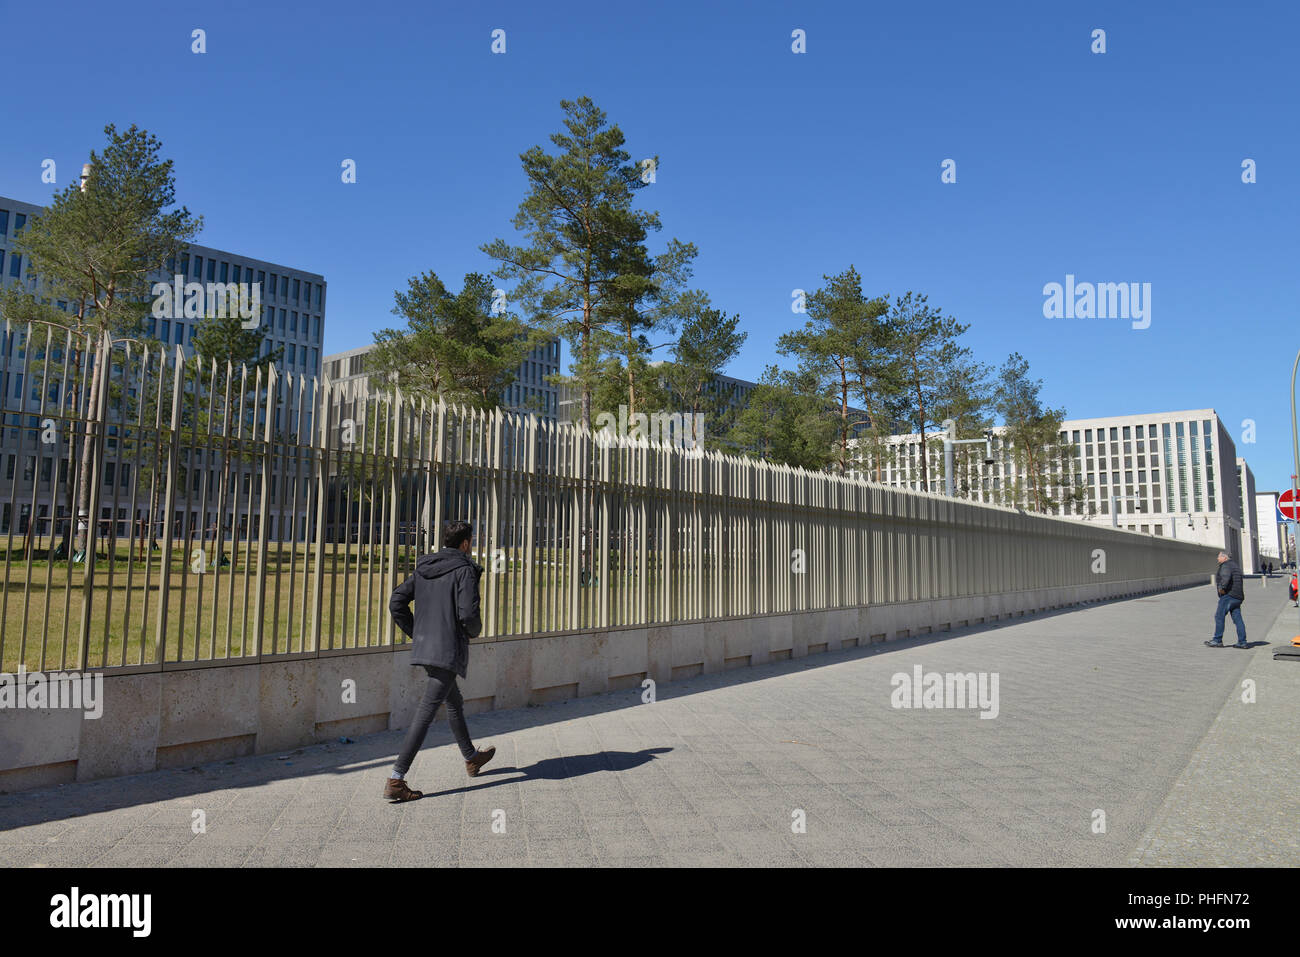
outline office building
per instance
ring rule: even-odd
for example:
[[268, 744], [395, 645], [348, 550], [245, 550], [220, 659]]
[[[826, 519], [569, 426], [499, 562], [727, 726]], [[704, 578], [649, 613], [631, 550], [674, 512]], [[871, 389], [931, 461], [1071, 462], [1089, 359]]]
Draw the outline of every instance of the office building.
[[[729, 454], [743, 454], [748, 450], [734, 445], [726, 434], [738, 413], [746, 407], [753, 392], [761, 384], [718, 373], [704, 386], [713, 401], [709, 405], [722, 411], [714, 420], [705, 420], [704, 448]], [[581, 391], [570, 385], [561, 386], [559, 396], [561, 423], [577, 423], [581, 417]], [[869, 417], [865, 411], [849, 406], [850, 434], [855, 436], [863, 434], [869, 426]], [[670, 409], [644, 410], [649, 415], [659, 412], [684, 416], [689, 415], [690, 403], [684, 398], [673, 394]], [[595, 409], [593, 415], [592, 428], [596, 427], [595, 419], [602, 411], [617, 415], [618, 409]], [[660, 378], [659, 385], [672, 391], [667, 378]], [[663, 365], [663, 361], [650, 363], [651, 368]], [[835, 405], [835, 414], [839, 415], [839, 406]]]
[[[278, 370], [308, 377], [320, 374], [326, 303], [326, 283], [322, 275], [192, 243], [177, 261], [150, 277], [152, 281], [172, 284], [179, 273], [185, 282], [208, 283], [255, 283], [259, 288], [264, 333], [263, 356], [280, 347], [283, 355], [275, 364]], [[29, 263], [13, 248], [15, 235], [34, 217], [45, 211], [43, 207], [0, 196], [0, 286], [18, 285], [35, 292], [35, 281], [29, 274]], [[186, 356], [193, 355], [192, 345], [195, 332], [202, 319], [178, 315], [163, 319], [147, 318], [145, 333], [166, 344], [183, 346]], [[72, 312], [71, 304], [59, 303], [59, 307]]]
[[[189, 244], [180, 256], [149, 277], [152, 283], [197, 283], [203, 285], [204, 303], [192, 318], [174, 309], [164, 309], [168, 317], [147, 316], [143, 333], [192, 357], [195, 331], [212, 304], [213, 284], [257, 284], [264, 335], [262, 355], [283, 348], [275, 366], [282, 372], [304, 377], [319, 376], [327, 297], [323, 275], [197, 244]], [[66, 445], [37, 446], [34, 429], [42, 402], [40, 383], [23, 381], [27, 347], [25, 328], [0, 325], [0, 468], [0, 497], [8, 499], [0, 509], [0, 533], [27, 534], [34, 515], [36, 536], [60, 533], [68, 513], [63, 493], [67, 474]], [[216, 512], [200, 503], [215, 503], [214, 485], [226, 469], [217, 455], [186, 445], [181, 452], [186, 481], [178, 484], [173, 520], [175, 536], [199, 535], [216, 524]], [[134, 516], [128, 516], [133, 463], [117, 460], [115, 426], [110, 424], [102, 473], [104, 487], [101, 491], [102, 506], [99, 514], [101, 532], [126, 535], [128, 527], [149, 525], [156, 536], [164, 516], [138, 507]], [[38, 291], [30, 263], [15, 247], [15, 237], [44, 207], [0, 196], [0, 285]], [[288, 538], [295, 533], [290, 515], [299, 514], [297, 533], [305, 532], [304, 506], [308, 489], [282, 475], [273, 485], [268, 517], [275, 534]], [[300, 423], [283, 419], [277, 407], [273, 422], [278, 433], [294, 435]], [[252, 466], [243, 465], [243, 493], [259, 494]], [[44, 398], [46, 413], [59, 414], [58, 382]], [[56, 307], [72, 314], [73, 303], [55, 302]], [[308, 413], [300, 426], [309, 435], [312, 424]], [[27, 413], [27, 430], [21, 429], [21, 413]], [[227, 513], [227, 528], [234, 519]]]
[[1236, 469], [1239, 497], [1242, 504], [1241, 529], [1240, 534], [1241, 542], [1240, 563], [1244, 574], [1255, 574], [1259, 573], [1260, 554], [1259, 530], [1257, 516], [1255, 479], [1252, 471], [1244, 459], [1239, 457], [1236, 461]]
[[1259, 557], [1261, 561], [1268, 561], [1278, 564], [1293, 561], [1294, 557], [1290, 551], [1287, 527], [1278, 508], [1279, 493], [1275, 491], [1257, 492], [1255, 496], [1256, 519], [1258, 524], [1258, 537]]
[[[536, 414], [539, 418], [555, 421], [560, 407], [558, 387], [548, 381], [548, 377], [560, 371], [560, 340], [552, 338], [530, 351], [515, 373], [515, 381], [506, 389], [502, 399], [502, 407], [505, 411]], [[369, 392], [376, 386], [366, 365], [367, 357], [376, 347], [373, 344], [324, 356], [323, 367], [325, 378], [333, 385]]]
[[[1237, 472], [1238, 459], [1232, 438], [1213, 409], [1069, 420], [1062, 422], [1058, 450], [1049, 469], [1058, 502], [1054, 514], [1155, 535], [1168, 536], [1219, 547], [1241, 561], [1243, 553], [1243, 498]], [[1003, 427], [994, 428], [994, 464], [984, 464], [985, 444], [958, 446], [955, 452], [958, 495], [978, 501], [1026, 506], [1025, 475], [1016, 469]], [[887, 437], [885, 454], [877, 456], [863, 443], [857, 473], [870, 481], [944, 494], [944, 468], [940, 431], [926, 435], [928, 487], [921, 489], [919, 462], [922, 444], [917, 434]], [[1254, 485], [1248, 468], [1242, 478]]]

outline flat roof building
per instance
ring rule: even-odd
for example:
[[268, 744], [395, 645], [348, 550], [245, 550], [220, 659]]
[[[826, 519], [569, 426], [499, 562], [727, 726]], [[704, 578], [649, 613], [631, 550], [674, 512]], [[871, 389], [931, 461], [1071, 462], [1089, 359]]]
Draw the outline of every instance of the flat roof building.
[[[515, 380], [505, 391], [502, 397], [502, 407], [505, 411], [536, 414], [539, 418], [555, 421], [560, 407], [558, 387], [547, 380], [550, 376], [560, 371], [560, 340], [552, 338], [531, 350], [515, 372]], [[372, 390], [371, 375], [366, 366], [368, 356], [377, 346], [371, 344], [325, 356], [323, 362], [324, 376], [334, 385], [345, 385], [367, 391]]]
[[1244, 459], [1239, 457], [1236, 461], [1239, 497], [1242, 504], [1241, 529], [1240, 533], [1241, 541], [1240, 563], [1244, 574], [1255, 574], [1259, 572], [1260, 564], [1260, 543], [1257, 516], [1255, 479], [1252, 471]]
[[[321, 274], [192, 243], [178, 261], [150, 276], [153, 281], [172, 283], [178, 273], [185, 282], [210, 283], [256, 283], [259, 287], [264, 335], [263, 356], [280, 347], [284, 351], [275, 365], [278, 370], [308, 377], [320, 375], [328, 284]], [[0, 196], [0, 286], [19, 285], [32, 292], [36, 287], [23, 256], [13, 248], [15, 235], [33, 218], [45, 212], [44, 207]], [[146, 332], [165, 344], [183, 346], [186, 355], [191, 357], [194, 332], [203, 319], [174, 315], [164, 319], [146, 318]], [[65, 302], [59, 307], [74, 312]]]
[[[1220, 547], [1240, 561], [1243, 557], [1243, 498], [1237, 474], [1238, 459], [1232, 438], [1214, 409], [1063, 420], [1058, 439], [1059, 461], [1053, 460], [1052, 473], [1062, 493], [1054, 514]], [[959, 495], [976, 501], [1026, 506], [1024, 469], [1017, 470], [1002, 427], [996, 427], [994, 465], [983, 464], [984, 446], [959, 446], [956, 453]], [[922, 443], [919, 435], [888, 436], [886, 453], [877, 462], [870, 448], [862, 443], [857, 474], [884, 484], [921, 490], [919, 459]], [[926, 435], [928, 492], [944, 493], [942, 432]]]
[[[166, 319], [150, 314], [145, 319], [142, 333], [192, 358], [194, 334], [213, 302], [211, 284], [257, 286], [264, 337], [262, 356], [282, 347], [276, 370], [307, 379], [319, 375], [327, 298], [325, 278], [320, 274], [198, 244], [189, 244], [178, 258], [148, 277], [154, 283], [203, 285], [203, 306], [188, 317], [183, 310], [165, 309]], [[46, 392], [30, 371], [30, 361], [45, 358], [28, 348], [26, 326], [0, 322], [0, 500], [0, 533], [62, 534], [68, 515], [66, 496], [69, 460], [66, 440], [37, 444], [36, 412], [44, 408], [47, 415], [76, 417], [67, 407], [71, 384], [60, 390], [61, 378], [53, 363], [45, 363]], [[177, 483], [172, 521], [175, 536], [216, 535], [216, 486], [223, 481], [254, 497], [259, 493], [252, 464], [225, 465], [219, 452], [186, 444], [180, 452], [186, 480]], [[130, 504], [138, 472], [117, 450], [116, 429], [110, 414], [102, 473], [100, 528], [110, 535], [125, 536], [130, 528], [147, 526], [155, 536], [166, 520], [159, 506]], [[15, 236], [46, 208], [7, 197], [0, 197], [0, 285], [38, 293], [33, 267], [15, 247]], [[307, 488], [282, 476], [282, 483], [275, 483], [267, 512], [271, 536], [284, 538], [305, 535]], [[271, 421], [282, 435], [312, 434], [310, 410], [298, 421], [295, 411], [278, 402]], [[75, 304], [57, 301], [53, 305], [71, 315]], [[229, 508], [224, 520], [227, 533], [235, 521]], [[114, 374], [120, 374], [119, 353], [115, 352]], [[54, 360], [59, 361], [62, 348], [54, 348]]]
[[1286, 527], [1278, 510], [1279, 493], [1275, 491], [1257, 491], [1254, 496], [1258, 534], [1259, 557], [1261, 561], [1270, 561], [1276, 564], [1295, 560], [1288, 547], [1288, 537], [1286, 533]]

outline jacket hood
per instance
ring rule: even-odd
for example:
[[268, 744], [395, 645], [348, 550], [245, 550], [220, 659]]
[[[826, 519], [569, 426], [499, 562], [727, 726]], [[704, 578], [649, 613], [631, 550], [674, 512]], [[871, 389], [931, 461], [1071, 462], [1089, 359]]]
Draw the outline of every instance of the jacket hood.
[[451, 573], [460, 568], [467, 566], [479, 571], [479, 566], [472, 561], [465, 553], [456, 548], [445, 547], [437, 552], [424, 555], [418, 559], [416, 569], [417, 574], [426, 579], [435, 579]]

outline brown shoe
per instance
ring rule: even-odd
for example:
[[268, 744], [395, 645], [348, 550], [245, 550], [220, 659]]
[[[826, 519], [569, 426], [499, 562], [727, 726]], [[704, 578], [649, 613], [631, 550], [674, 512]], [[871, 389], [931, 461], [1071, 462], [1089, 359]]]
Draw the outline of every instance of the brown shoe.
[[494, 746], [490, 746], [485, 749], [479, 749], [476, 753], [474, 757], [466, 761], [466, 766], [467, 774], [471, 777], [478, 776], [480, 769], [492, 759], [496, 750]]
[[383, 798], [391, 803], [398, 803], [417, 800], [423, 796], [422, 792], [410, 789], [404, 779], [389, 778], [386, 783]]

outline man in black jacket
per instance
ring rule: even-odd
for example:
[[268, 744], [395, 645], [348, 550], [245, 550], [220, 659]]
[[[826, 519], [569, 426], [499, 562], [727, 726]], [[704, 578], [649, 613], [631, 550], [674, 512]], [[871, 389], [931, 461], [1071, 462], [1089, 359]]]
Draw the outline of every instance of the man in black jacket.
[[1240, 566], [1223, 551], [1218, 554], [1219, 565], [1215, 575], [1215, 583], [1219, 598], [1215, 616], [1215, 634], [1212, 640], [1204, 642], [1209, 647], [1224, 647], [1222, 640], [1225, 624], [1225, 616], [1230, 613], [1237, 631], [1238, 639], [1234, 647], [1241, 649], [1247, 648], [1246, 631], [1240, 608], [1244, 599], [1243, 581]]
[[[472, 777], [494, 756], [495, 748], [476, 749], [471, 741], [463, 714], [463, 701], [455, 680], [466, 675], [470, 639], [481, 633], [479, 582], [483, 569], [468, 557], [472, 532], [470, 525], [464, 521], [445, 522], [441, 550], [418, 558], [415, 572], [393, 592], [389, 609], [397, 626], [413, 640], [410, 664], [424, 667], [429, 679], [398, 758], [384, 789], [384, 799], [394, 803], [419, 799], [423, 793], [409, 788], [404, 779], [439, 707], [445, 701], [448, 721], [465, 761], [467, 773]], [[415, 616], [409, 611], [412, 599], [416, 605]]]

